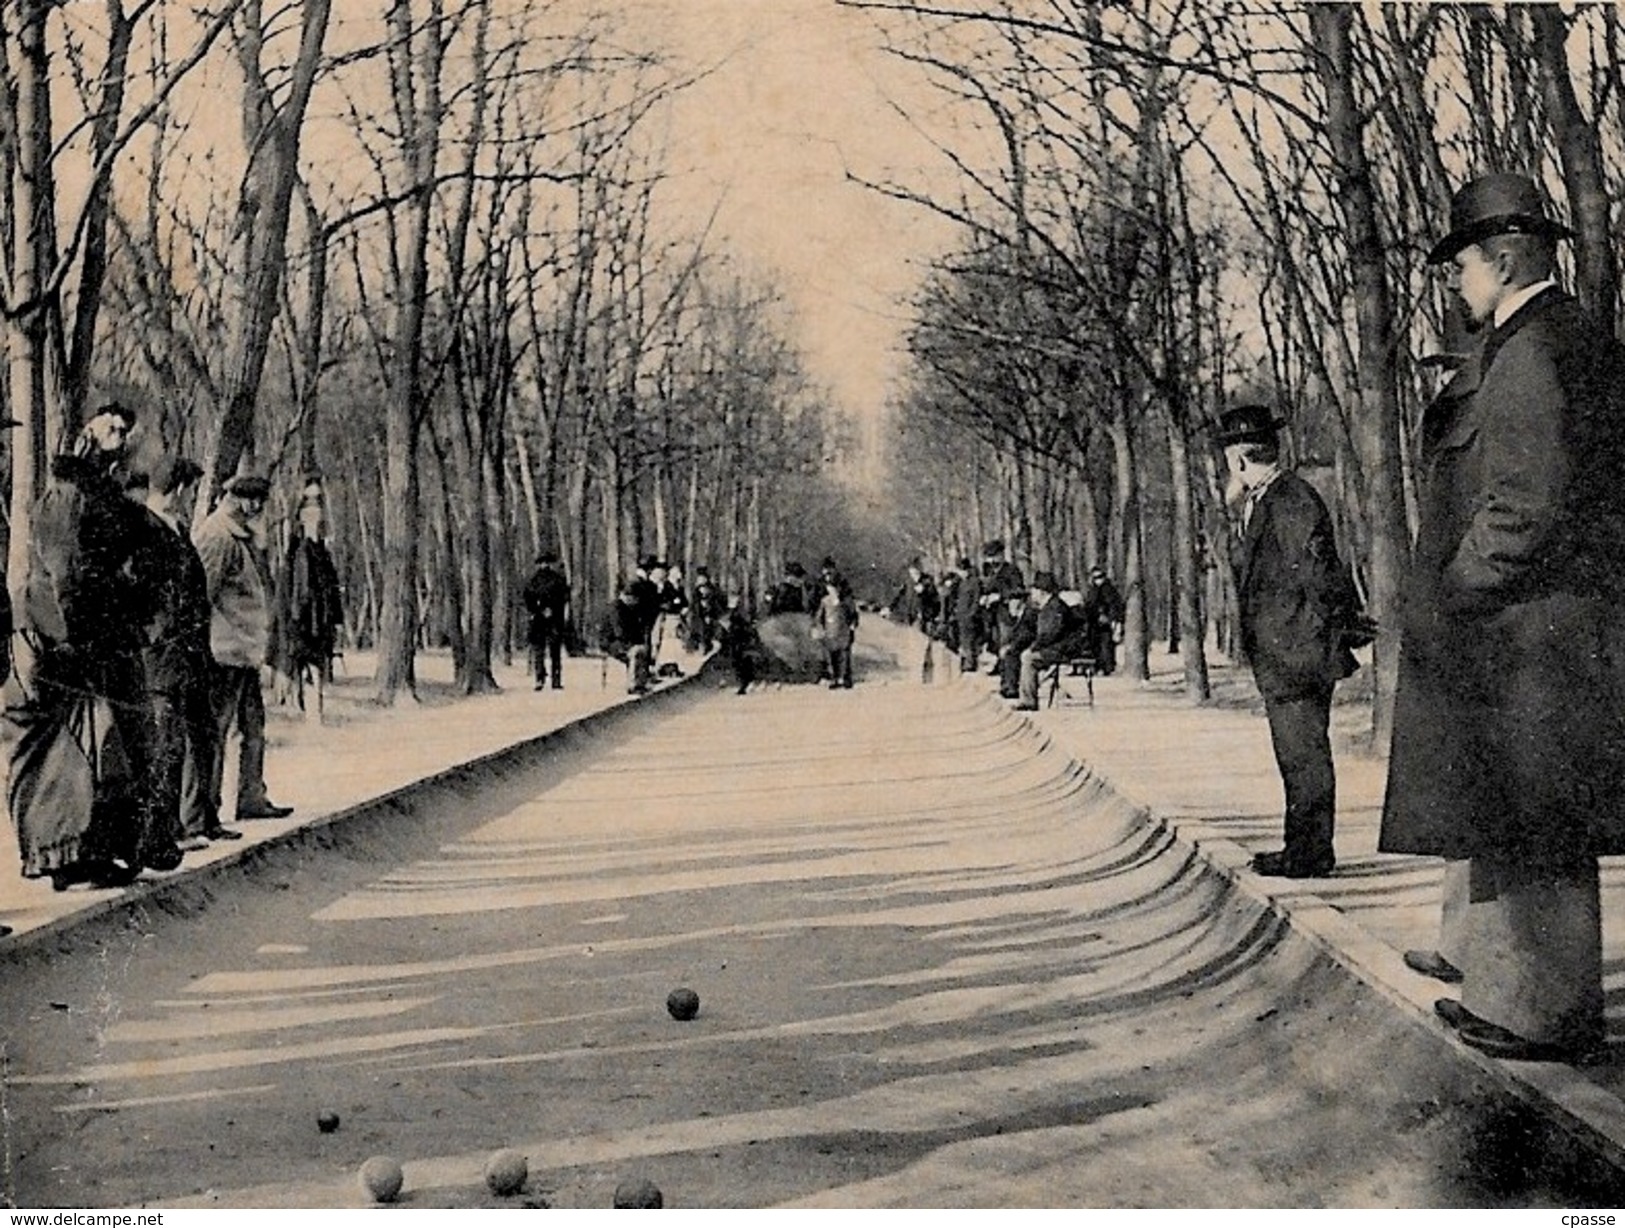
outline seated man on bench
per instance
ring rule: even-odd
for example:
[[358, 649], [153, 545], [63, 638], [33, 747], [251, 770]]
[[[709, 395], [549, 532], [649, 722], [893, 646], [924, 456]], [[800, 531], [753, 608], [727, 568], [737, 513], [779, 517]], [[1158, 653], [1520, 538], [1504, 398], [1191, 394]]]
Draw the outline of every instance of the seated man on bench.
[[1042, 670], [1086, 653], [1083, 637], [1085, 629], [1081, 613], [1059, 597], [1060, 586], [1052, 572], [1040, 571], [1034, 577], [1030, 597], [1035, 624], [1033, 641], [1020, 653], [1020, 686], [1017, 710], [1034, 711], [1038, 709], [1038, 683]]

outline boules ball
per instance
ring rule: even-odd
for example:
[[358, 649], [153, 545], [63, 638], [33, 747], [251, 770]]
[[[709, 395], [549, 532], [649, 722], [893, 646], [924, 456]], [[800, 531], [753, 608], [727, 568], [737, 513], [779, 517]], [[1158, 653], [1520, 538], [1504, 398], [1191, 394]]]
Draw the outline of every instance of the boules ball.
[[359, 1176], [362, 1187], [376, 1202], [391, 1202], [399, 1194], [404, 1180], [400, 1163], [390, 1156], [374, 1156], [366, 1161], [360, 1169]]
[[666, 1004], [668, 1011], [674, 1019], [681, 1021], [693, 1020], [699, 1012], [700, 1002], [698, 994], [692, 989], [684, 987], [673, 990], [668, 996]]
[[331, 1110], [324, 1110], [317, 1116], [317, 1124], [320, 1132], [326, 1134], [334, 1133], [340, 1126], [340, 1117], [338, 1113]]
[[518, 1193], [524, 1185], [528, 1174], [528, 1158], [523, 1154], [513, 1149], [501, 1149], [490, 1154], [484, 1169], [484, 1179], [487, 1187], [495, 1195], [506, 1196]]
[[616, 1188], [613, 1199], [613, 1207], [617, 1209], [663, 1209], [663, 1195], [659, 1188], [646, 1178], [624, 1180]]

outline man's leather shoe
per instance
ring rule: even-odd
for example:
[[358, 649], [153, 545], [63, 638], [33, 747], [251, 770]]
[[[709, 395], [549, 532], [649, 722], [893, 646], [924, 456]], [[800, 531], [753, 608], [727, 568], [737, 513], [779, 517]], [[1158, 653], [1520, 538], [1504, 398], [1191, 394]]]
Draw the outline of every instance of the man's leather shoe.
[[235, 816], [239, 820], [272, 819], [286, 818], [293, 813], [293, 807], [278, 805], [268, 801], [246, 807], [242, 807], [237, 810]]
[[202, 834], [205, 839], [212, 842], [226, 842], [239, 840], [243, 838], [243, 833], [234, 829], [228, 828], [222, 825], [217, 825], [206, 830]]
[[1290, 857], [1286, 849], [1255, 854], [1250, 864], [1252, 872], [1261, 876], [1297, 878], [1309, 878], [1329, 876], [1335, 867], [1335, 859], [1330, 856], [1310, 861]]
[[1459, 1029], [1469, 1018], [1476, 1018], [1458, 1000], [1449, 998], [1436, 999], [1434, 1006], [1435, 1014], [1444, 1022], [1453, 1029]]
[[159, 872], [169, 872], [179, 868], [183, 860], [183, 850], [177, 845], [173, 844], [144, 852], [141, 856], [141, 864], [149, 869]]
[[1440, 999], [1435, 1004], [1435, 1012], [1452, 1027], [1463, 1042], [1495, 1058], [1516, 1061], [1575, 1062], [1587, 1057], [1587, 1050], [1583, 1047], [1530, 1040], [1478, 1016], [1453, 999]]
[[1016, 703], [1011, 710], [1015, 711], [1039, 711], [1039, 706], [1035, 703]]
[[1455, 984], [1462, 981], [1463, 973], [1435, 950], [1411, 949], [1403, 952], [1403, 961], [1412, 970], [1447, 984]]

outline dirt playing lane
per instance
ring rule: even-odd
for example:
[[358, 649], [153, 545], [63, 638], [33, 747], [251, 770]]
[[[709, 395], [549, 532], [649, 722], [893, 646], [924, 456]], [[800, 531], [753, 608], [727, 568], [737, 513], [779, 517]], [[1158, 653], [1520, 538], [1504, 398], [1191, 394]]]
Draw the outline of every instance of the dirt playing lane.
[[[1616, 1176], [1482, 1083], [1440, 1036], [1405, 1020], [1165, 837], [999, 705], [962, 687], [922, 687], [870, 652], [858, 689], [696, 690], [575, 747], [474, 775], [456, 786], [136, 912], [126, 926], [14, 957], [3, 1007], [6, 1194], [18, 1205], [356, 1205], [355, 1168], [378, 1152], [406, 1162], [405, 1206], [499, 1206], [479, 1181], [486, 1154], [507, 1145], [531, 1157], [524, 1202], [605, 1207], [618, 1180], [645, 1174], [677, 1205], [1435, 1205], [1618, 1202]], [[679, 1024], [663, 1005], [678, 984], [701, 994], [699, 1018]], [[323, 1108], [342, 1115], [336, 1133], [316, 1129]]]

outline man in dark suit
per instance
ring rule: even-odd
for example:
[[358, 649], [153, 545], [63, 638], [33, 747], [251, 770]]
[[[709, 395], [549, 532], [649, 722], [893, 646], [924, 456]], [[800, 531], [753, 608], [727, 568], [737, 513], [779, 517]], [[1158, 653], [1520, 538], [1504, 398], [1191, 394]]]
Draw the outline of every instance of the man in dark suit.
[[536, 570], [527, 583], [522, 596], [529, 617], [528, 638], [531, 651], [535, 690], [541, 690], [548, 684], [550, 664], [552, 689], [562, 689], [562, 654], [569, 623], [570, 586], [561, 571], [556, 552], [546, 551], [539, 556]]
[[1482, 331], [1479, 386], [1435, 441], [1423, 486], [1421, 529], [1404, 603], [1404, 656], [1379, 849], [1468, 860], [1468, 916], [1460, 955], [1461, 999], [1439, 999], [1435, 1009], [1466, 1043], [1501, 1058], [1570, 1060], [1591, 1050], [1604, 1037], [1598, 856], [1625, 853], [1625, 484], [1625, 353], [1554, 281], [1556, 241], [1568, 232], [1552, 219], [1537, 187], [1521, 175], [1495, 174], [1469, 182], [1452, 200], [1450, 233], [1431, 251], [1431, 263], [1452, 262], [1454, 290]]
[[1255, 855], [1251, 869], [1261, 875], [1301, 878], [1329, 875], [1334, 867], [1335, 778], [1328, 731], [1334, 683], [1353, 672], [1356, 663], [1342, 641], [1342, 631], [1355, 604], [1346, 573], [1338, 559], [1330, 516], [1324, 502], [1309, 484], [1281, 463], [1278, 429], [1282, 424], [1267, 407], [1247, 404], [1224, 413], [1218, 433], [1241, 505], [1241, 533], [1237, 568], [1241, 643], [1264, 701], [1274, 752], [1285, 790], [1284, 849]]

